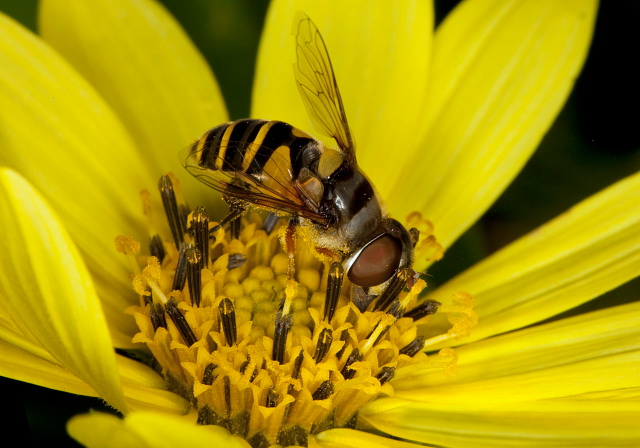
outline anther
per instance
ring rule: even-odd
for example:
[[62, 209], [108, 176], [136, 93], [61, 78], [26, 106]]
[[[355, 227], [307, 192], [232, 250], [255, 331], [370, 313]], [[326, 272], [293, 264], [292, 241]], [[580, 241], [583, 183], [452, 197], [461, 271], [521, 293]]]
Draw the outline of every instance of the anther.
[[190, 230], [194, 240], [196, 248], [200, 251], [201, 256], [201, 264], [202, 268], [207, 268], [209, 261], [208, 251], [209, 245], [209, 235], [208, 228], [209, 220], [205, 207], [199, 206], [193, 211], [190, 226]]
[[295, 361], [294, 366], [292, 370], [291, 377], [296, 380], [298, 376], [301, 368], [304, 357], [304, 353], [301, 349]]
[[[291, 375], [291, 378], [296, 379], [298, 378], [304, 357], [304, 351], [302, 348], [295, 360]], [[293, 394], [294, 389], [294, 385], [290, 383], [287, 393], [291, 395], [292, 394]]]
[[399, 319], [403, 317], [405, 313], [405, 310], [401, 303], [397, 300], [396, 299], [391, 305], [387, 313], [393, 316], [397, 319]]
[[289, 331], [292, 325], [292, 317], [289, 313], [283, 316], [281, 312], [278, 312], [276, 316], [275, 323], [274, 341], [273, 342], [272, 359], [282, 364], [284, 362], [284, 358], [286, 343], [286, 339]]
[[389, 381], [394, 377], [395, 373], [395, 367], [385, 366], [387, 367], [382, 367], [376, 376], [376, 377], [380, 382], [381, 386], [382, 385]]
[[371, 338], [376, 335], [375, 340], [367, 343], [366, 345], [374, 346], [387, 332], [391, 327], [391, 325], [387, 325], [381, 328], [379, 326], [384, 325], [382, 321], [379, 321], [369, 333], [365, 339], [369, 340]]
[[428, 315], [431, 315], [436, 313], [441, 303], [433, 300], [428, 300], [417, 306], [411, 310], [405, 313], [404, 317], [409, 317], [416, 321]]
[[331, 345], [333, 340], [332, 331], [330, 328], [324, 328], [319, 335], [314, 356], [316, 364], [323, 361]]
[[237, 332], [236, 323], [235, 312], [233, 304], [229, 298], [224, 298], [220, 303], [218, 308], [220, 313], [221, 320], [224, 333], [228, 346], [232, 346], [236, 343], [237, 337]]
[[168, 175], [163, 175], [160, 179], [158, 187], [160, 192], [165, 212], [172, 234], [176, 247], [179, 247], [182, 242], [183, 242], [185, 230], [182, 217], [179, 210], [173, 185], [172, 181]]
[[183, 314], [178, 308], [175, 300], [171, 299], [166, 306], [166, 312], [169, 316], [177, 328], [184, 340], [187, 346], [193, 345], [197, 340], [191, 328], [188, 324]]
[[272, 212], [270, 212], [265, 219], [264, 222], [263, 228], [267, 234], [268, 235], [272, 232], [276, 225], [279, 219], [278, 215]]
[[274, 386], [270, 386], [267, 392], [266, 397], [266, 401], [265, 406], [268, 408], [276, 407], [279, 396], [279, 395], [275, 390]]
[[344, 277], [344, 270], [341, 264], [335, 261], [330, 267], [328, 275], [328, 278], [324, 311], [324, 319], [329, 322], [331, 321], [336, 310], [341, 289]]
[[334, 383], [330, 380], [324, 380], [312, 395], [312, 399], [315, 401], [323, 400], [330, 397], [334, 392]]
[[151, 255], [157, 257], [161, 264], [166, 254], [164, 248], [161, 237], [156, 234], [151, 238], [150, 243], [150, 247], [149, 247]]
[[146, 291], [149, 293], [142, 296], [144, 305], [149, 305], [153, 304], [153, 289], [149, 288], [146, 288]]
[[185, 285], [187, 277], [187, 251], [189, 246], [183, 243], [180, 248], [172, 287], [172, 291], [182, 291]]
[[214, 370], [218, 367], [217, 365], [213, 363], [209, 363], [205, 368], [203, 373], [202, 384], [207, 385], [212, 385], [216, 377], [214, 375]]
[[247, 256], [241, 253], [233, 253], [228, 255], [227, 269], [231, 270], [232, 269], [238, 268], [244, 265], [247, 260]]
[[412, 357], [420, 351], [422, 350], [425, 344], [425, 340], [424, 336], [419, 336], [410, 343], [406, 345], [406, 346], [399, 350], [399, 354], [403, 354]]
[[201, 300], [201, 276], [202, 258], [201, 253], [197, 248], [192, 246], [186, 252], [187, 266], [186, 268], [188, 280], [188, 287], [192, 306], [199, 307]]
[[159, 303], [156, 304], [152, 303], [150, 305], [149, 316], [155, 332], [161, 327], [166, 329], [167, 327], [165, 311], [163, 305]]
[[231, 387], [230, 380], [229, 376], [225, 376], [223, 377], [224, 389], [224, 393], [226, 408], [226, 415], [229, 416], [231, 409]]
[[178, 206], [178, 213], [182, 227], [185, 231], [186, 233], [187, 228], [189, 215], [191, 214], [191, 210], [188, 205], [183, 203], [179, 203]]
[[360, 352], [356, 347], [349, 356], [342, 369], [340, 373], [341, 373], [345, 380], [352, 379], [355, 374], [357, 372], [349, 367], [355, 362], [360, 361], [362, 357], [361, 358]]
[[374, 304], [373, 311], [385, 310], [398, 296], [406, 284], [406, 274], [407, 268], [398, 271], [394, 276], [386, 288], [378, 298]]
[[251, 361], [250, 362], [250, 357], [248, 356], [246, 361], [245, 361], [241, 364], [239, 368], [239, 372], [242, 374], [244, 374]]
[[[240, 365], [239, 371], [241, 374], [245, 374], [247, 367], [250, 365], [251, 361], [250, 356], [247, 356], [247, 360]], [[249, 382], [252, 382], [255, 378], [257, 376], [258, 372], [257, 368], [254, 368], [254, 369], [249, 379]]]

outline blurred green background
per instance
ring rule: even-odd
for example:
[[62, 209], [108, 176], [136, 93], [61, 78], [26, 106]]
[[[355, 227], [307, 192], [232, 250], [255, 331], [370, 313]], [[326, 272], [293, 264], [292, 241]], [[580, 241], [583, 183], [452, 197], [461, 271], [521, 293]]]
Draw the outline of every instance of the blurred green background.
[[[511, 241], [542, 224], [591, 194], [640, 169], [640, 79], [635, 64], [640, 53], [640, 1], [635, 0], [602, 1], [592, 47], [584, 69], [569, 100], [538, 150], [515, 181], [479, 222], [474, 226], [447, 252], [447, 256], [430, 270], [430, 286], [436, 286]], [[160, 0], [180, 22], [212, 66], [223, 91], [232, 119], [248, 117], [255, 59], [263, 21], [268, 5], [268, 0]], [[21, 446], [74, 446], [74, 442], [65, 435], [64, 424], [71, 416], [93, 409], [106, 410], [99, 400], [74, 396], [0, 378], [5, 404], [12, 416], [0, 424], [6, 435], [16, 433]], [[577, 312], [637, 300], [640, 295], [640, 281], [635, 280], [580, 308]], [[36, 0], [0, 0], [0, 11], [12, 16], [32, 30], [36, 30]], [[458, 0], [435, 0], [438, 23], [457, 4]]]

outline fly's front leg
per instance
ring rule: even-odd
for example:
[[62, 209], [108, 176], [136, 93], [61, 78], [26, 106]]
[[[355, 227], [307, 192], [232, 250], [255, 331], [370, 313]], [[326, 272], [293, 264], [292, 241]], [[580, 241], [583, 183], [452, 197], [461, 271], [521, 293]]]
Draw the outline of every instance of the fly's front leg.
[[220, 223], [209, 230], [210, 235], [214, 235], [219, 229], [224, 227], [230, 223], [231, 238], [238, 238], [240, 231], [240, 218], [247, 208], [247, 203], [236, 199], [230, 199], [224, 198], [228, 204], [230, 209], [229, 213], [219, 222]]

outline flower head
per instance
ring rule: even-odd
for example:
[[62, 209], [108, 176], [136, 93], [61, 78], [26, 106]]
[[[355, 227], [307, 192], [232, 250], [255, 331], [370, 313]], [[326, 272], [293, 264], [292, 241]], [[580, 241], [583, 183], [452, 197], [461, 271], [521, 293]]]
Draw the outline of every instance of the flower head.
[[[245, 446], [244, 436], [255, 446], [305, 442], [312, 446], [411, 446], [411, 442], [444, 446], [632, 445], [638, 442], [638, 303], [528, 327], [594, 298], [636, 276], [639, 254], [638, 175], [622, 180], [420, 298], [419, 286], [398, 296], [407, 312], [423, 303], [441, 303], [437, 314], [423, 320], [355, 306], [345, 289], [332, 317], [326, 304], [338, 273], [300, 248], [296, 283], [287, 280], [276, 232], [265, 230], [264, 217], [246, 215], [239, 233], [216, 231], [211, 241], [194, 238], [194, 247], [181, 251], [152, 196], [143, 193], [144, 213], [139, 212], [139, 190], [150, 188], [163, 172], [181, 173], [174, 154], [207, 129], [228, 119], [213, 76], [175, 21], [153, 1], [42, 2], [40, 39], [0, 16], [0, 126], [1, 162], [10, 168], [0, 171], [1, 262], [0, 281], [2, 375], [78, 394], [100, 396], [125, 415], [123, 421], [103, 414], [80, 416], [70, 423], [71, 434], [87, 445], [99, 445], [107, 434], [124, 443], [181, 445], [206, 443]], [[311, 133], [312, 129], [293, 82], [290, 27], [295, 10], [302, 9], [323, 30], [358, 147], [358, 161], [373, 180], [394, 218], [413, 221], [446, 249], [492, 203], [525, 163], [562, 105], [583, 62], [593, 26], [596, 2], [467, 0], [432, 34], [432, 9], [424, 2], [342, 8], [329, 4], [274, 1], [268, 14], [258, 62], [252, 117], [283, 120]], [[213, 194], [181, 177], [183, 191], [190, 204], [205, 205], [216, 221], [224, 214]], [[162, 376], [146, 364], [113, 353], [112, 347], [137, 348], [147, 345]], [[428, 237], [416, 247], [417, 270], [426, 268], [437, 245]], [[423, 341], [431, 341], [430, 350], [445, 347], [449, 360], [421, 352]], [[136, 243], [150, 236], [149, 256], [139, 257]], [[470, 296], [474, 298], [479, 324], [468, 334], [471, 321]], [[118, 242], [126, 257], [112, 250], [115, 235], [132, 235]], [[205, 223], [199, 207], [188, 220]], [[277, 311], [283, 295], [292, 313]], [[293, 429], [287, 439], [269, 432]], [[306, 439], [298, 438], [295, 426], [306, 428]]]

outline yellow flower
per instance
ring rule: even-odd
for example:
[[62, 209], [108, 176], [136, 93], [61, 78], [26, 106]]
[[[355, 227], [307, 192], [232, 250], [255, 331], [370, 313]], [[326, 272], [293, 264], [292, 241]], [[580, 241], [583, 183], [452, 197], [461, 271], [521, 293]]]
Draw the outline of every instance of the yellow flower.
[[[89, 446], [182, 446], [208, 444], [247, 446], [246, 442], [215, 426], [197, 426], [180, 416], [189, 411], [189, 402], [167, 390], [163, 379], [146, 365], [113, 353], [113, 347], [134, 348], [135, 323], [122, 311], [138, 302], [131, 289], [128, 261], [113, 250], [113, 237], [125, 233], [143, 241], [146, 232], [139, 204], [139, 190], [152, 187], [163, 172], [183, 173], [175, 153], [207, 129], [228, 119], [214, 77], [176, 22], [158, 5], [147, 0], [47, 1], [41, 3], [41, 39], [0, 15], [0, 163], [7, 167], [0, 172], [0, 337], [0, 375], [72, 393], [100, 397], [127, 416], [122, 420], [103, 414], [79, 416], [70, 423], [70, 434]], [[469, 0], [461, 4], [432, 35], [432, 12], [428, 2], [403, 2], [398, 5], [275, 0], [269, 12], [258, 61], [252, 117], [283, 120], [312, 132], [293, 80], [291, 22], [298, 8], [314, 19], [327, 42], [358, 146], [358, 160], [385, 198], [391, 214], [401, 220], [415, 210], [433, 222], [437, 239], [448, 248], [493, 202], [526, 162], [566, 99], [586, 54], [596, 12], [595, 1], [519, 0]], [[639, 442], [640, 305], [635, 303], [528, 327], [586, 302], [638, 275], [640, 238], [640, 175], [622, 180], [468, 270], [426, 296], [446, 304], [458, 290], [473, 294], [480, 322], [470, 335], [448, 343], [458, 346], [458, 376], [448, 377], [440, 370], [406, 369], [391, 381], [395, 395], [373, 401], [358, 411], [358, 429], [330, 429], [308, 438], [309, 446], [413, 446], [412, 442], [440, 446], [636, 446]], [[182, 175], [183, 189], [191, 204], [211, 204], [213, 193]], [[446, 323], [434, 320], [423, 330], [430, 335], [446, 332]], [[427, 268], [426, 248], [417, 247], [417, 269]]]

